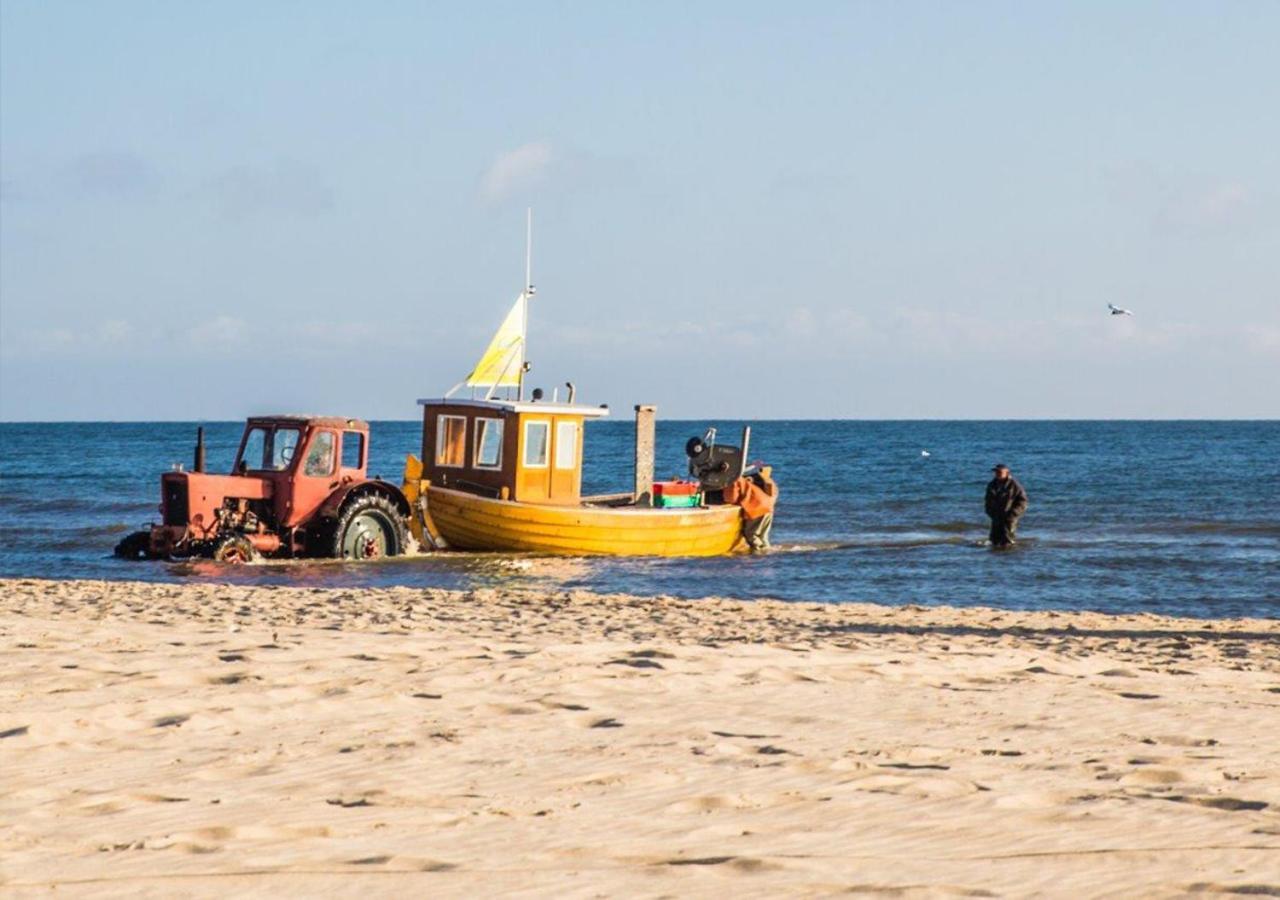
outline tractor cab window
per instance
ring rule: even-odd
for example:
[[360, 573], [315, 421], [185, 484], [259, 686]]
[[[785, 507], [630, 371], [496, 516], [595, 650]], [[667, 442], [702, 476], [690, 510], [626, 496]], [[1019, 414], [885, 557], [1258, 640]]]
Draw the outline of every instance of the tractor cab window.
[[344, 431], [342, 445], [342, 467], [346, 469], [360, 469], [364, 451], [364, 433], [355, 431]]
[[288, 468], [292, 461], [301, 437], [301, 430], [293, 427], [285, 427], [253, 426], [247, 433], [242, 451], [236, 465], [236, 471], [282, 471]]
[[236, 468], [237, 471], [252, 469], [257, 470], [265, 468], [266, 450], [268, 443], [268, 429], [261, 427], [254, 427], [248, 431]]
[[301, 435], [301, 429], [281, 427], [274, 430], [270, 458], [270, 464], [267, 468], [277, 471], [282, 471], [288, 468], [294, 457]]
[[321, 431], [316, 433], [306, 458], [304, 474], [308, 476], [326, 476], [332, 474], [334, 462], [335, 438], [334, 433], [329, 431]]

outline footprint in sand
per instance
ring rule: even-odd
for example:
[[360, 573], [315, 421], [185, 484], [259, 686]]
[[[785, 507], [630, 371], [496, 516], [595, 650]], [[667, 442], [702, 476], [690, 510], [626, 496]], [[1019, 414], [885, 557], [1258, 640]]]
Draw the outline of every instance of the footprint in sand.
[[210, 677], [207, 683], [217, 685], [234, 685], [251, 678], [255, 680], [260, 680], [255, 676], [251, 676], [247, 673], [241, 672], [223, 675]]
[[1203, 893], [1237, 895], [1280, 897], [1280, 884], [1246, 883], [1223, 884], [1202, 882], [1186, 885], [1185, 891], [1190, 894], [1199, 894]]
[[608, 661], [604, 665], [617, 665], [626, 666], [639, 669], [657, 669], [662, 670], [666, 668], [660, 663], [654, 660], [645, 658], [636, 659], [628, 658], [621, 658]]
[[1122, 776], [1119, 783], [1126, 785], [1153, 786], [1165, 786], [1186, 781], [1186, 776], [1181, 772], [1171, 769], [1143, 768]]
[[974, 782], [956, 777], [930, 775], [913, 777], [886, 774], [871, 775], [853, 779], [849, 784], [856, 790], [877, 793], [885, 793], [918, 798], [938, 798], [957, 797], [986, 790]]
[[1196, 797], [1177, 795], [1163, 796], [1156, 798], [1174, 802], [1187, 803], [1212, 809], [1228, 811], [1261, 811], [1268, 807], [1269, 803], [1262, 801], [1245, 800], [1226, 796], [1206, 797]]
[[743, 795], [718, 794], [692, 797], [672, 803], [665, 807], [665, 812], [680, 814], [703, 814], [723, 810], [733, 810], [756, 809], [763, 807], [763, 803]]
[[727, 855], [725, 856], [716, 856], [681, 858], [673, 858], [661, 861], [657, 864], [675, 867], [692, 866], [720, 866], [724, 865], [744, 873], [748, 873], [781, 868], [779, 865], [756, 858]]
[[329, 805], [344, 808], [355, 808], [372, 806], [373, 804], [366, 797], [354, 798], [339, 798], [331, 798], [324, 801]]

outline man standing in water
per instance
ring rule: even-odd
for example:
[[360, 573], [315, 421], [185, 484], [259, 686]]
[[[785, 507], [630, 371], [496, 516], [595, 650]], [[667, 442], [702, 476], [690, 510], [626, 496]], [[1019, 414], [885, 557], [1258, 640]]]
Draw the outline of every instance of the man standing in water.
[[1022, 486], [1012, 477], [1008, 466], [1003, 463], [993, 466], [994, 477], [988, 485], [986, 491], [985, 503], [986, 513], [991, 518], [990, 543], [993, 548], [1006, 548], [1015, 544], [1016, 525], [1028, 506], [1028, 497]]

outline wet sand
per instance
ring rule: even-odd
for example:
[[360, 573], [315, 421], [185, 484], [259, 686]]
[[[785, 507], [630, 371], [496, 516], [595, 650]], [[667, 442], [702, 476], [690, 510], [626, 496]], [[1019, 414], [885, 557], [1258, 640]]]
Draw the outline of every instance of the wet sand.
[[4, 896], [548, 896], [766, 896], [841, 893], [875, 896], [1154, 896], [1280, 894], [1280, 622], [934, 608], [409, 589], [311, 589], [4, 579], [0, 584], [0, 887]]

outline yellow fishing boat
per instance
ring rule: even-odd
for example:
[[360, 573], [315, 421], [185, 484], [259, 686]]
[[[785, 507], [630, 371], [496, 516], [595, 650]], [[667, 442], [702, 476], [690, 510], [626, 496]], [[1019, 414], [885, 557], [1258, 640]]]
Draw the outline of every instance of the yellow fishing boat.
[[[585, 423], [609, 415], [609, 407], [576, 404], [574, 386], [566, 383], [567, 401], [560, 402], [558, 388], [549, 402], [540, 388], [525, 398], [527, 309], [534, 292], [526, 264], [526, 285], [470, 376], [443, 397], [418, 401], [423, 408], [422, 454], [407, 459], [403, 489], [414, 510], [409, 525], [424, 548], [482, 551], [519, 551], [553, 555], [708, 556], [766, 548], [776, 490], [768, 467], [747, 464], [750, 430], [745, 428], [740, 447], [717, 443], [714, 428], [687, 443], [690, 479], [654, 482], [655, 407], [637, 405], [635, 470], [631, 491], [587, 497], [581, 494]], [[455, 396], [467, 389], [470, 397]]]

